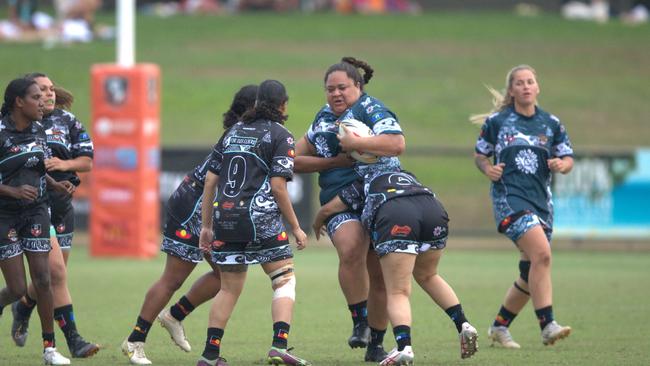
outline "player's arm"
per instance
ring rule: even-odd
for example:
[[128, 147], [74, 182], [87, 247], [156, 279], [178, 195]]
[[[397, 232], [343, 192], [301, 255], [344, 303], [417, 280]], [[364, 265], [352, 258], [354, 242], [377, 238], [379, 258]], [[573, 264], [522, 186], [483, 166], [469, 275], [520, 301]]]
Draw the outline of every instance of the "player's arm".
[[344, 151], [361, 151], [375, 155], [382, 156], [400, 156], [405, 150], [405, 137], [401, 134], [385, 133], [373, 136], [365, 137], [360, 137], [350, 132], [344, 125], [343, 127], [347, 132], [343, 135], [337, 135], [339, 139], [339, 144]]
[[213, 205], [219, 180], [219, 176], [208, 170], [205, 180], [202, 199], [201, 212], [202, 225], [201, 229], [200, 240], [199, 240], [201, 248], [206, 251], [211, 249], [211, 245], [214, 237], [213, 226], [213, 213], [214, 207]]
[[92, 168], [92, 159], [88, 156], [79, 156], [73, 159], [63, 160], [55, 157], [45, 160], [45, 166], [47, 171], [62, 171], [85, 172], [89, 172]]
[[287, 181], [285, 177], [279, 176], [273, 176], [270, 181], [272, 193], [278, 205], [283, 216], [291, 228], [295, 238], [298, 249], [303, 249], [307, 244], [307, 237], [303, 230], [300, 228], [298, 220], [290, 200], [287, 188]]
[[296, 144], [295, 148], [296, 156], [294, 159], [294, 173], [309, 173], [318, 172], [339, 167], [350, 167], [354, 165], [354, 160], [344, 153], [341, 153], [336, 156], [331, 158], [327, 158], [315, 156], [316, 154], [316, 149], [308, 140], [304, 135]]
[[321, 207], [317, 213], [312, 226], [314, 230], [317, 239], [318, 241], [321, 235], [325, 234], [325, 223], [326, 219], [337, 213], [346, 211], [348, 208], [344, 202], [337, 196], [330, 201]]
[[479, 153], [475, 153], [475, 164], [480, 171], [485, 175], [492, 181], [496, 182], [500, 179], [503, 173], [503, 168], [505, 167], [505, 163], [500, 163], [496, 165], [493, 165], [488, 156]]
[[549, 169], [553, 172], [558, 172], [562, 174], [568, 174], [572, 169], [574, 164], [574, 160], [572, 156], [563, 156], [565, 157], [549, 159], [547, 162]]

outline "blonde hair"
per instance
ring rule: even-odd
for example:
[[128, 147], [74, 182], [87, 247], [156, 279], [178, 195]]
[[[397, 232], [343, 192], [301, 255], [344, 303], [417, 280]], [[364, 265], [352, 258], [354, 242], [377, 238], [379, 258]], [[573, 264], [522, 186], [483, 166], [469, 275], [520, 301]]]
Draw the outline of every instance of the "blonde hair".
[[514, 104], [514, 98], [507, 94], [511, 87], [515, 73], [522, 70], [528, 70], [532, 72], [535, 77], [537, 77], [536, 71], [530, 66], [525, 64], [521, 64], [512, 68], [508, 73], [506, 77], [506, 82], [504, 91], [500, 92], [488, 85], [485, 86], [493, 97], [492, 104], [493, 102], [493, 107], [491, 111], [486, 113], [476, 114], [470, 116], [469, 119], [473, 124], [482, 124], [488, 116], [496, 112], [499, 112]]

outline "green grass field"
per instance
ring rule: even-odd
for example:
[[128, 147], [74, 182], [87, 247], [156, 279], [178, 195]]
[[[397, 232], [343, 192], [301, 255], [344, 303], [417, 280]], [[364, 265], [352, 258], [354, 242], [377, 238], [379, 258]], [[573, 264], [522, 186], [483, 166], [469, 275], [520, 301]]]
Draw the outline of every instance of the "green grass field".
[[[412, 298], [414, 348], [418, 365], [648, 365], [650, 315], [646, 308], [650, 298], [645, 288], [649, 278], [650, 253], [592, 252], [561, 250], [555, 252], [553, 273], [556, 315], [560, 321], [573, 326], [574, 334], [552, 347], [543, 347], [532, 308], [528, 305], [510, 329], [523, 348], [517, 352], [489, 347], [485, 332], [499, 306], [506, 289], [516, 276], [517, 253], [504, 240], [502, 250], [471, 250], [449, 249], [442, 261], [440, 272], [455, 289], [463, 304], [469, 319], [480, 330], [479, 353], [472, 359], [461, 361], [453, 322], [417, 287]], [[93, 259], [85, 255], [85, 247], [75, 248], [69, 268], [69, 282], [74, 300], [77, 321], [82, 335], [105, 346], [95, 358], [72, 361], [77, 365], [127, 365], [128, 361], [119, 350], [121, 341], [130, 333], [147, 289], [160, 274], [164, 265], [163, 255], [152, 261]], [[297, 279], [297, 301], [289, 345], [296, 347], [296, 353], [310, 360], [316, 365], [362, 365], [363, 351], [349, 349], [346, 342], [351, 326], [347, 309], [336, 278], [337, 259], [333, 247], [317, 245], [296, 254]], [[245, 289], [226, 331], [222, 350], [231, 365], [260, 365], [271, 341], [270, 301], [272, 294], [268, 279], [258, 266], [251, 268]], [[185, 327], [194, 351], [187, 355], [174, 345], [161, 327], [155, 323], [148, 337], [146, 352], [155, 365], [194, 365], [202, 351], [207, 325], [208, 305], [203, 305], [185, 320]], [[29, 339], [24, 349], [15, 347], [10, 338], [11, 314], [6, 310], [0, 322], [0, 365], [36, 365], [40, 356], [40, 328], [37, 317], [32, 319]], [[172, 300], [177, 300], [191, 285], [192, 280], [210, 268], [203, 263]], [[57, 330], [57, 341], [64, 354], [68, 354], [62, 334]], [[390, 330], [384, 343], [388, 347], [395, 345]], [[453, 249], [454, 239], [449, 244]]]
[[[649, 143], [650, 26], [628, 27], [616, 22], [605, 24], [566, 21], [551, 15], [525, 19], [504, 13], [439, 13], [410, 16], [269, 15], [265, 14], [219, 17], [138, 18], [137, 61], [156, 63], [162, 68], [162, 145], [202, 147], [208, 150], [221, 132], [219, 120], [239, 86], [274, 77], [286, 83], [290, 96], [288, 127], [300, 137], [325, 99], [321, 81], [326, 68], [348, 54], [367, 60], [377, 71], [366, 91], [383, 100], [399, 116], [408, 144], [402, 163], [436, 191], [450, 213], [454, 230], [440, 272], [458, 292], [470, 320], [481, 330], [480, 352], [470, 360], [460, 361], [455, 329], [448, 317], [417, 289], [413, 297], [414, 324], [413, 339], [418, 365], [650, 365], [650, 321], [647, 284], [650, 279], [650, 254], [559, 250], [554, 257], [555, 312], [561, 322], [573, 325], [574, 335], [554, 347], [544, 347], [530, 306], [513, 325], [513, 334], [524, 348], [513, 352], [490, 348], [485, 335], [507, 288], [517, 275], [517, 252], [502, 238], [504, 250], [454, 249], [454, 233], [475, 230], [494, 233], [487, 181], [474, 167], [471, 156], [478, 129], [467, 121], [468, 115], [490, 109], [490, 98], [483, 84], [502, 88], [507, 69], [519, 63], [531, 63], [539, 72], [542, 107], [558, 115], [566, 125], [578, 153], [608, 148], [629, 149]], [[89, 259], [82, 245], [74, 251], [68, 275], [81, 334], [106, 346], [94, 359], [72, 361], [77, 365], [127, 365], [118, 347], [133, 325], [148, 286], [161, 274], [164, 258], [148, 261]], [[362, 365], [363, 352], [346, 348], [351, 322], [336, 279], [337, 256], [331, 247], [317, 246], [297, 254], [298, 300], [290, 340], [297, 353], [319, 365]], [[88, 44], [61, 46], [45, 51], [39, 44], [0, 44], [0, 81], [4, 86], [12, 78], [33, 71], [43, 71], [77, 96], [73, 111], [90, 127], [90, 66], [115, 61], [114, 42]], [[260, 268], [252, 268], [247, 285], [224, 338], [223, 353], [232, 365], [261, 364], [271, 340], [270, 287]], [[184, 324], [194, 349], [190, 355], [178, 350], [157, 323], [149, 336], [147, 352], [156, 365], [194, 365], [203, 347], [208, 307], [200, 307]], [[7, 310], [0, 320], [0, 366], [40, 364], [40, 327], [34, 318], [27, 347], [16, 349], [9, 337], [11, 317]], [[464, 152], [454, 156], [414, 155], [409, 148], [450, 147]], [[178, 294], [187, 290], [192, 280], [209, 267], [202, 265]], [[68, 355], [61, 333], [56, 333], [61, 349]], [[102, 15], [101, 22], [112, 23], [111, 15]], [[394, 345], [389, 331], [385, 345]]]

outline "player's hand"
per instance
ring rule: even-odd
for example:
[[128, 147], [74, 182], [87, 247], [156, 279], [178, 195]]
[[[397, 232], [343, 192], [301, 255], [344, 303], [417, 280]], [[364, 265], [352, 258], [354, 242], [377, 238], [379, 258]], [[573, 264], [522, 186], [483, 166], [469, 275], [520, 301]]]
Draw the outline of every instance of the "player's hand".
[[317, 240], [319, 240], [321, 235], [323, 235], [323, 237], [326, 233], [326, 228], [324, 224], [324, 222], [322, 222], [317, 219], [313, 224], [312, 227], [313, 229]]
[[214, 233], [212, 229], [204, 227], [202, 227], [200, 234], [199, 241], [199, 245], [202, 251], [206, 253], [209, 253], [212, 249], [212, 244], [214, 240]]
[[346, 126], [342, 126], [345, 132], [345, 135], [337, 134], [338, 141], [340, 146], [343, 151], [350, 152], [355, 150], [356, 142], [360, 137], [359, 137], [348, 129]]
[[565, 163], [562, 159], [558, 158], [547, 159], [547, 164], [549, 169], [553, 172], [560, 172], [560, 173], [564, 172], [565, 167]]
[[304, 249], [307, 245], [307, 236], [304, 232], [300, 227], [298, 227], [293, 229], [293, 234], [295, 238], [297, 246], [297, 249], [300, 250]]
[[53, 184], [53, 189], [58, 192], [61, 193], [68, 195], [72, 195], [76, 189], [76, 186], [69, 181], [65, 180], [59, 182], [57, 182]]
[[69, 162], [66, 160], [62, 160], [56, 157], [52, 157], [54, 158], [46, 159], [45, 162], [45, 167], [47, 171], [65, 171], [69, 170]]
[[500, 163], [496, 165], [490, 165], [485, 169], [484, 173], [490, 180], [494, 182], [498, 181], [501, 177], [503, 173], [503, 170], [505, 166], [505, 163]]
[[14, 187], [14, 188], [12, 196], [17, 199], [24, 199], [30, 201], [34, 201], [38, 196], [38, 189], [30, 185], [20, 185], [22, 186]]

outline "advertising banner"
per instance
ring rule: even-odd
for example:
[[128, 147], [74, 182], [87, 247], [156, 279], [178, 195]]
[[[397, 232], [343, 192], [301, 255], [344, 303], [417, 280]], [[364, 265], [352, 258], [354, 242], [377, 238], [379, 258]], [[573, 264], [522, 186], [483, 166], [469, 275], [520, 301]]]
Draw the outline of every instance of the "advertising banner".
[[650, 238], [650, 215], [648, 215], [650, 204], [650, 149], [638, 149], [634, 154], [582, 157], [576, 158], [572, 172], [566, 175], [558, 174], [554, 176], [554, 185], [553, 189], [555, 209], [555, 219], [554, 236], [559, 237], [582, 238]]

